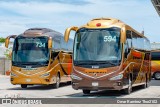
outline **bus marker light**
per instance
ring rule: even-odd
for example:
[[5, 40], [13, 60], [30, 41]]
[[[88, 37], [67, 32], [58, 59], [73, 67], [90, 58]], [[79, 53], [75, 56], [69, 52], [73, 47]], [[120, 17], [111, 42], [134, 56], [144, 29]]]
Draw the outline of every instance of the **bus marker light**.
[[9, 79], [12, 81], [15, 79], [13, 78]]
[[97, 23], [96, 26], [99, 27], [101, 26], [101, 23]]
[[45, 79], [46, 82], [49, 82], [49, 79]]
[[118, 86], [121, 86], [121, 82], [117, 82]]

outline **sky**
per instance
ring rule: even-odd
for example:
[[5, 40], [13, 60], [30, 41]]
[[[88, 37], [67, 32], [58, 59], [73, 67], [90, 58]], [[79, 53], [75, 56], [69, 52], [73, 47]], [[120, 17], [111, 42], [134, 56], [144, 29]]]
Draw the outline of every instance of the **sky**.
[[[156, 12], [156, 11], [150, 0], [0, 0], [0, 37], [7, 37], [8, 35], [15, 34], [17, 35], [24, 32], [26, 30], [30, 28], [37, 27], [50, 28], [54, 30], [58, 31], [64, 34], [66, 28], [73, 26], [81, 26], [85, 24], [90, 20], [94, 18], [105, 17], [111, 17], [119, 19], [129, 25], [141, 33], [144, 28], [145, 35], [149, 38], [151, 42], [160, 42], [160, 18]], [[73, 35], [70, 37], [72, 38], [75, 36]]]

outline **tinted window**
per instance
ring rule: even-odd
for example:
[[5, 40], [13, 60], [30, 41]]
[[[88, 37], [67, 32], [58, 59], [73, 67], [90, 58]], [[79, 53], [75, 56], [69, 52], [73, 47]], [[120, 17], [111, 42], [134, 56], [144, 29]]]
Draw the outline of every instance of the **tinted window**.
[[132, 46], [132, 40], [131, 31], [127, 31], [126, 40], [126, 42], [128, 46], [128, 48], [131, 48]]
[[160, 60], [160, 52], [152, 52], [151, 55], [152, 60]]
[[61, 39], [59, 35], [58, 36], [54, 36], [53, 41], [53, 45], [52, 45], [54, 50], [60, 50], [60, 41]]
[[12, 60], [12, 64], [15, 65], [22, 65], [23, 63], [23, 65], [27, 64], [25, 65], [31, 64], [31, 65], [39, 63], [41, 64], [45, 64], [48, 63], [49, 59], [48, 41], [48, 38], [46, 37], [35, 37], [31, 38], [30, 36], [30, 38], [24, 37], [19, 36], [19, 37], [15, 39], [13, 49]]
[[135, 49], [137, 49], [137, 37], [136, 33], [132, 32], [132, 43], [134, 44], [132, 44]]
[[118, 28], [99, 29], [89, 29], [81, 28], [76, 34], [75, 40], [74, 53], [74, 60], [76, 63], [80, 63], [82, 62], [87, 63], [91, 62], [96, 64], [104, 61], [104, 63], [110, 62], [110, 63], [113, 67], [113, 63], [118, 64], [121, 59], [121, 53], [120, 36], [120, 29]]

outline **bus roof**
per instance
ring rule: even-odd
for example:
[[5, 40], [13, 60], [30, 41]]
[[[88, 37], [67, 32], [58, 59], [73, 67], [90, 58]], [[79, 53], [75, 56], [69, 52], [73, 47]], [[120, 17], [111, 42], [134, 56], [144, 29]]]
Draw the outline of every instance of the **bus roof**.
[[51, 29], [47, 28], [31, 28], [27, 30], [23, 33], [17, 36], [31, 37], [36, 37], [43, 36], [54, 37], [56, 34], [56, 36], [60, 36], [64, 35], [60, 33]]
[[160, 50], [158, 49], [154, 50], [151, 50], [151, 52], [160, 52]]
[[80, 27], [81, 28], [85, 27], [86, 28], [94, 28], [92, 29], [97, 28], [104, 28], [117, 27], [121, 28], [125, 26], [128, 30], [132, 30], [133, 31], [139, 35], [146, 38], [144, 35], [138, 32], [134, 29], [120, 20], [115, 18], [105, 18], [101, 17], [103, 18], [97, 18], [93, 19], [87, 23], [87, 24]]

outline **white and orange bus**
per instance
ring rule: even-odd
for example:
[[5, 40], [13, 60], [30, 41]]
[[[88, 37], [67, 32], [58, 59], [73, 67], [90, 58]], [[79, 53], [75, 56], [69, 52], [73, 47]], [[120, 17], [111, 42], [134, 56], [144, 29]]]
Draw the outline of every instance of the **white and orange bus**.
[[150, 41], [142, 34], [138, 32], [128, 25], [117, 19], [111, 18], [97, 18], [90, 21], [85, 25], [80, 27], [76, 27], [74, 26], [66, 29], [64, 38], [67, 43], [71, 30], [75, 31], [73, 54], [73, 70], [71, 75], [72, 81], [72, 87], [77, 90], [78, 89], [82, 89], [84, 94], [89, 94], [93, 90], [120, 90], [124, 89], [124, 92], [128, 94], [132, 92], [132, 87], [141, 85], [145, 88], [147, 87], [149, 82], [151, 78], [150, 61]]
[[42, 84], [48, 85], [52, 85], [52, 84], [57, 88], [59, 87], [60, 83], [60, 82], [64, 82], [71, 81], [70, 76], [72, 64], [72, 50], [73, 40], [71, 39], [70, 38], [69, 43], [65, 43], [62, 34], [56, 31], [50, 29], [44, 28], [32, 28], [27, 30], [23, 33], [19, 35], [12, 35], [7, 37], [5, 43], [5, 45], [8, 49], [10, 38], [14, 38], [14, 42], [13, 49], [11, 55], [12, 64], [11, 69], [11, 75], [10, 79], [12, 84], [17, 85], [15, 84], [20, 84], [22, 88], [27, 88], [27, 85]]

